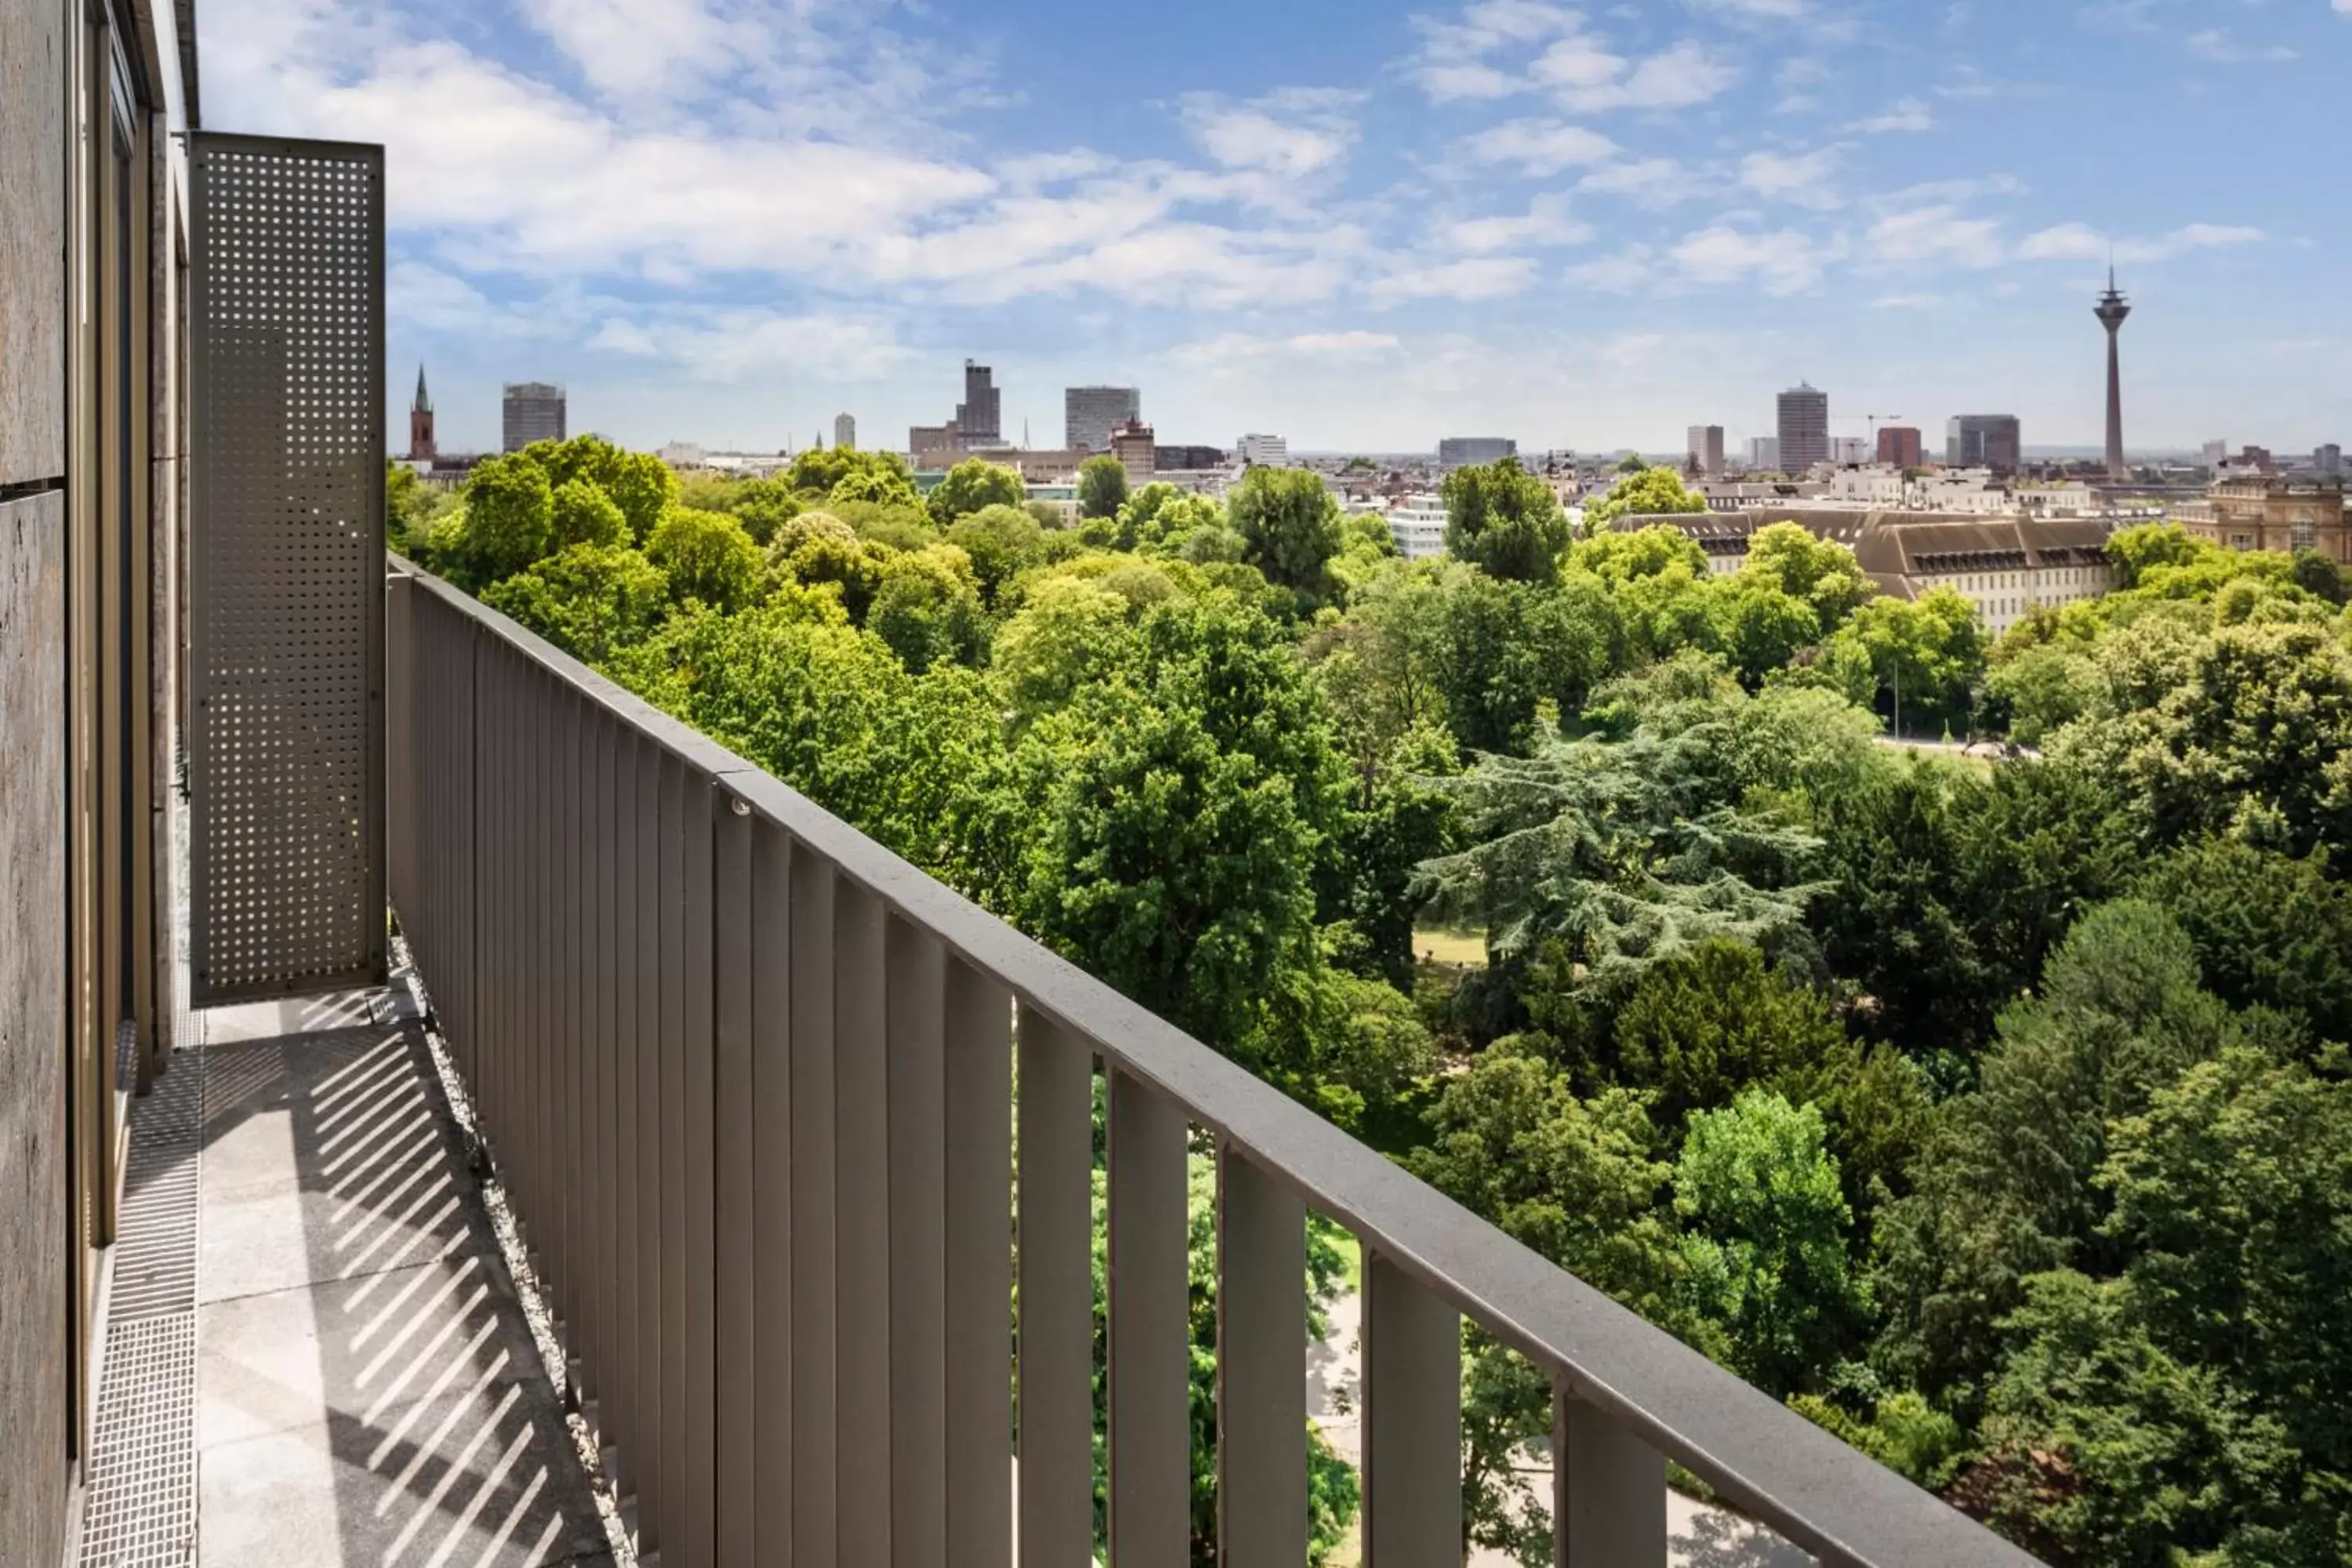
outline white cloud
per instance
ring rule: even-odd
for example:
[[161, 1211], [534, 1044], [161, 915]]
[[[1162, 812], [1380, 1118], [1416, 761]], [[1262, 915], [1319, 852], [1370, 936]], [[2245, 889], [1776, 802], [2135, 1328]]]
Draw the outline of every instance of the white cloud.
[[709, 69], [723, 61], [728, 48], [728, 30], [701, 0], [523, 0], [523, 13], [562, 50], [593, 85], [605, 92], [624, 98], [646, 97], [662, 91], [690, 71]]
[[1862, 243], [1864, 256], [1873, 261], [1885, 264], [1943, 263], [1975, 268], [1993, 267], [2006, 257], [1998, 221], [1965, 216], [1960, 208], [1949, 204], [1935, 204], [1888, 214], [1872, 226]]
[[1651, 247], [1636, 243], [1612, 255], [1568, 268], [1564, 275], [1569, 280], [1600, 291], [1617, 293], [1632, 293], [1655, 281], [1660, 274]]
[[1842, 205], [1842, 198], [1832, 184], [1844, 149], [1833, 144], [1806, 153], [1784, 155], [1768, 152], [1752, 153], [1742, 159], [1738, 175], [1741, 185], [1757, 195], [1821, 210], [1832, 210]]
[[1927, 293], [1901, 293], [1878, 297], [1870, 301], [1871, 308], [1876, 310], [1930, 310], [1940, 309], [1948, 302], [1944, 297]]
[[1664, 110], [1691, 106], [1709, 100], [1727, 89], [1738, 78], [1738, 68], [1713, 56], [1697, 43], [1686, 40], [1641, 61], [1630, 74], [1620, 79], [1563, 88], [1558, 96], [1570, 109], [1591, 112], [1620, 108]]
[[[1737, 79], [1737, 68], [1689, 39], [1635, 62], [1588, 29], [1580, 12], [1529, 0], [1486, 0], [1467, 8], [1457, 22], [1415, 17], [1423, 47], [1407, 68], [1428, 97], [1437, 102], [1502, 98], [1531, 88], [1548, 89], [1571, 111], [1596, 112], [1622, 108], [1666, 110], [1705, 102], [1720, 94]], [[1729, 0], [1736, 7], [1748, 10], [1786, 5], [1791, 0]], [[1520, 73], [1515, 64], [1532, 52], [1534, 62]]]
[[1791, 19], [1804, 16], [1810, 10], [1806, 0], [1703, 0], [1706, 4], [1717, 8], [1751, 16], [1777, 19]]
[[1407, 300], [1442, 298], [1468, 300], [1504, 297], [1522, 292], [1536, 281], [1539, 268], [1532, 258], [1493, 255], [1408, 268], [1370, 281], [1365, 292], [1375, 303], [1394, 304]]
[[1523, 247], [1556, 247], [1583, 243], [1593, 237], [1592, 226], [1570, 216], [1566, 200], [1554, 193], [1537, 195], [1524, 216], [1494, 216], [1449, 221], [1443, 224], [1442, 241], [1452, 248], [1477, 255]]
[[1530, 71], [1536, 81], [1548, 87], [1567, 90], [1592, 89], [1612, 83], [1623, 74], [1627, 62], [1623, 57], [1612, 52], [1589, 35], [1576, 34], [1552, 44], [1536, 61]]
[[2026, 237], [2018, 247], [2018, 255], [2027, 260], [2114, 260], [2127, 264], [2162, 261], [2193, 250], [2256, 244], [2268, 237], [2262, 229], [2248, 226], [2192, 223], [2163, 235], [2141, 238], [2118, 238], [2105, 236], [2079, 222], [2047, 227]]
[[641, 324], [615, 317], [604, 320], [585, 345], [591, 351], [614, 353], [635, 357], [656, 357], [661, 352], [659, 341]]
[[1583, 176], [1577, 186], [1580, 190], [1630, 198], [1642, 205], [1656, 206], [1671, 205], [1704, 194], [1702, 184], [1675, 159], [1662, 157], [1611, 163]]
[[1347, 111], [1357, 100], [1357, 95], [1324, 89], [1292, 89], [1244, 104], [1231, 104], [1207, 94], [1188, 98], [1181, 111], [1189, 132], [1210, 156], [1228, 168], [1256, 169], [1293, 179], [1331, 167], [1345, 157], [1357, 138], [1357, 128]]
[[1691, 233], [1667, 252], [1685, 279], [1702, 286], [1724, 286], [1753, 279], [1768, 295], [1783, 296], [1808, 289], [1819, 280], [1824, 261], [1835, 258], [1839, 251], [1809, 235], [1791, 230], [1751, 234], [1720, 226]]
[[1422, 68], [1419, 78], [1426, 93], [1433, 101], [1444, 102], [1464, 100], [1483, 100], [1505, 97], [1526, 89], [1526, 81], [1480, 61], [1433, 62]]
[[1513, 164], [1528, 174], [1545, 177], [1570, 166], [1601, 162], [1619, 151], [1615, 142], [1597, 132], [1564, 121], [1522, 119], [1496, 125], [1466, 139], [1460, 147], [1469, 157], [1483, 163]]
[[1234, 332], [1181, 345], [1167, 356], [1176, 363], [1205, 369], [1223, 369], [1262, 365], [1269, 362], [1307, 363], [1357, 366], [1393, 358], [1402, 351], [1402, 343], [1395, 334], [1361, 330], [1273, 337]]
[[2298, 58], [2297, 50], [2283, 45], [2263, 46], [2242, 45], [2232, 39], [2221, 29], [2210, 28], [2189, 35], [2185, 41], [2189, 50], [2203, 58], [2217, 63], [2282, 63]]
[[1923, 132], [1933, 129], [1934, 121], [1931, 110], [1925, 100], [1916, 97], [1905, 97], [1881, 114], [1855, 121], [1848, 126], [1848, 130], [1871, 134], [1899, 132]]

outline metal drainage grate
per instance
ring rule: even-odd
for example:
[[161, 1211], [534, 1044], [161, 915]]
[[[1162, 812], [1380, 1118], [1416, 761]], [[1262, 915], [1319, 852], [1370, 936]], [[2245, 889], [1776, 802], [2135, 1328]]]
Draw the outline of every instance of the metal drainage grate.
[[163, 1313], [194, 1311], [195, 1286], [203, 1058], [200, 1052], [177, 1052], [146, 1100], [134, 1104], [109, 1312], [111, 1322]]
[[91, 1450], [80, 1561], [85, 1568], [179, 1568], [194, 1561], [196, 1503], [194, 1444], [196, 1353], [195, 1315], [188, 1311], [113, 1323], [110, 1328]]
[[132, 1104], [129, 1154], [89, 1463], [79, 1563], [86, 1568], [181, 1568], [194, 1562], [197, 1507], [195, 1473], [196, 1351], [195, 1294], [204, 1057], [194, 1050], [175, 1053], [150, 1096]]

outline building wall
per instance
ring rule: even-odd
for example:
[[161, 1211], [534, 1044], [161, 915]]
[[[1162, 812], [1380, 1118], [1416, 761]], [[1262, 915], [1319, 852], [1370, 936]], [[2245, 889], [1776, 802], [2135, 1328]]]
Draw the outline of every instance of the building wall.
[[0, 504], [0, 732], [8, 738], [0, 753], [0, 1563], [47, 1565], [59, 1561], [66, 1521], [69, 1431], [63, 1028], [66, 985], [62, 913], [66, 900], [63, 685], [65, 661], [64, 496], [52, 490]]
[[55, 0], [0, 0], [0, 482], [17, 497], [0, 504], [0, 1563], [49, 1565], [64, 1552], [71, 1447], [64, 1066], [66, 864], [64, 855], [67, 496], [59, 486], [67, 468], [65, 255], [68, 7]]

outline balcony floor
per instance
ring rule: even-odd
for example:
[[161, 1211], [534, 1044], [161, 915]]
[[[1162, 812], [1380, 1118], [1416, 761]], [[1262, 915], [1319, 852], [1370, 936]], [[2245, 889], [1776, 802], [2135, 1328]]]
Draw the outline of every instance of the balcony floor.
[[[446, 1568], [610, 1563], [606, 1535], [553, 1386], [509, 1278], [426, 1045], [401, 989], [386, 993], [215, 1010], [199, 1016], [204, 1044], [180, 1053], [165, 1080], [182, 1100], [197, 1099], [194, 1236], [174, 1242], [153, 1227], [189, 1225], [189, 1216], [127, 1198], [83, 1561]], [[125, 1321], [123, 1304], [177, 1305], [127, 1274], [133, 1261], [193, 1247], [194, 1474], [181, 1468], [183, 1501], [156, 1495], [168, 1478], [133, 1454], [109, 1456], [108, 1439], [136, 1449], [142, 1422], [108, 1422], [109, 1398], [139, 1392], [135, 1349], [144, 1317]], [[101, 1515], [124, 1522], [143, 1505], [183, 1518], [194, 1503], [194, 1551], [100, 1556]]]

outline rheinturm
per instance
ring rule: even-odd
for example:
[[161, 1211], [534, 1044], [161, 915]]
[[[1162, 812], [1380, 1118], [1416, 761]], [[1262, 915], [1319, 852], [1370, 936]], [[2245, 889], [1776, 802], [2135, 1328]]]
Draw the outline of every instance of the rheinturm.
[[2107, 335], [2105, 450], [2105, 454], [2107, 475], [2111, 479], [2123, 480], [2131, 478], [2124, 455], [2118, 343], [2118, 332], [2132, 310], [2125, 297], [2116, 288], [2111, 265], [2107, 287], [2094, 309]]

